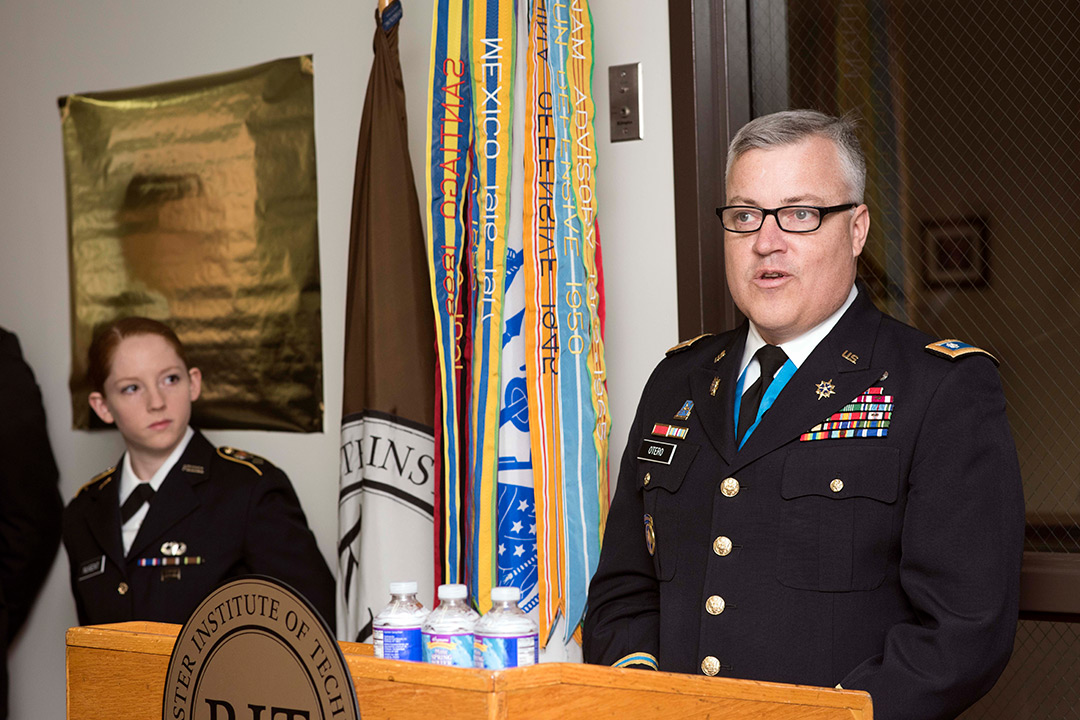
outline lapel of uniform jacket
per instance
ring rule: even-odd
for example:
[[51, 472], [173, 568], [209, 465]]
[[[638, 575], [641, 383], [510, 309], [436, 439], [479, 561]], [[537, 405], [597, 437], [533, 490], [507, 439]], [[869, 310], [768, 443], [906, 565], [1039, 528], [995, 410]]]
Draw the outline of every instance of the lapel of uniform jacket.
[[882, 315], [873, 305], [864, 286], [860, 284], [859, 293], [852, 305], [829, 334], [823, 339], [789, 381], [736, 456], [734, 470], [750, 463], [798, 437], [837, 412], [880, 378], [884, 369], [873, 365], [873, 349]]
[[[91, 491], [92, 502], [87, 505], [86, 519], [92, 533], [105, 555], [120, 568], [124, 566], [123, 544], [120, 525], [119, 494], [121, 467], [119, 463], [108, 481], [104, 481], [103, 486]], [[79, 562], [87, 558], [78, 558]]]
[[[199, 505], [198, 497], [194, 490], [194, 486], [209, 479], [210, 466], [214, 453], [214, 447], [197, 431], [184, 452], [166, 477], [150, 504], [149, 510], [128, 553], [129, 558], [136, 557], [182, 519], [196, 510]], [[183, 541], [185, 537], [172, 539]]]
[[[719, 347], [714, 355], [709, 355], [700, 366], [692, 370], [690, 378], [691, 394], [694, 404], [693, 412], [697, 414], [711, 442], [725, 463], [730, 463], [735, 455], [734, 401], [739, 369], [739, 362], [742, 355], [749, 325], [745, 322], [734, 334], [728, 343]], [[711, 393], [714, 379], [720, 379], [715, 394]]]

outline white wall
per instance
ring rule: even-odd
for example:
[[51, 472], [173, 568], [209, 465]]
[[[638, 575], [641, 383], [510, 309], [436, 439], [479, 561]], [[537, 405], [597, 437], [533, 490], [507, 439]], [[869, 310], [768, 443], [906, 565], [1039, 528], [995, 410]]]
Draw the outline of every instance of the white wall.
[[[375, 1], [193, 0], [177, 4], [152, 0], [98, 0], [92, 3], [1, 0], [0, 11], [0, 165], [0, 324], [17, 333], [42, 389], [65, 502], [88, 478], [117, 459], [122, 446], [117, 434], [72, 431], [67, 379], [69, 371], [68, 278], [62, 149], [57, 96], [141, 85], [242, 67], [276, 58], [309, 53], [314, 54], [320, 237], [322, 268], [326, 433], [308, 435], [239, 431], [210, 433], [211, 440], [267, 455], [290, 474], [324, 553], [334, 568], [342, 343], [348, 227], [359, 118], [370, 65]], [[612, 467], [616, 469], [641, 386], [665, 349], [677, 341], [668, 51], [666, 5], [649, 0], [591, 0], [595, 22], [599, 213], [607, 283], [607, 355], [613, 423]], [[61, 550], [29, 622], [10, 652], [12, 719], [64, 717], [64, 631], [76, 621], [67, 580], [67, 559]], [[401, 42], [414, 167], [420, 178], [432, 0], [406, 0]], [[607, 65], [643, 61], [646, 141], [608, 144]]]

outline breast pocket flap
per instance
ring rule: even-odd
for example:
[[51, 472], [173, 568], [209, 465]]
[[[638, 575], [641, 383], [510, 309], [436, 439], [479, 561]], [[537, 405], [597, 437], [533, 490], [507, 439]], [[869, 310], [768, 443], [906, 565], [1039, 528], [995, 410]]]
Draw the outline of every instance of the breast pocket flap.
[[817, 496], [839, 500], [857, 497], [868, 498], [885, 503], [894, 503], [898, 497], [900, 454], [896, 448], [874, 447], [841, 448], [834, 445], [825, 447], [801, 448], [788, 454], [784, 466], [781, 484], [781, 496], [787, 500], [808, 496]]

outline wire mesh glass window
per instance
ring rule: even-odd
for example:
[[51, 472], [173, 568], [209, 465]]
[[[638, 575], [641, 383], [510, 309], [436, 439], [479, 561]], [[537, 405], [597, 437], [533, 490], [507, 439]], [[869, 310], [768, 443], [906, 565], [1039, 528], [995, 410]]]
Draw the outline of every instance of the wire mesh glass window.
[[[754, 116], [785, 108], [809, 107], [835, 113], [853, 112], [860, 118], [869, 171], [867, 200], [872, 212], [871, 234], [859, 269], [882, 308], [936, 336], [958, 338], [987, 349], [998, 357], [1023, 474], [1028, 516], [1027, 550], [1080, 554], [1080, 379], [1075, 359], [1080, 343], [1080, 43], [1080, 3], [1072, 0], [756, 0], [748, 4], [751, 41], [751, 108]], [[1012, 661], [992, 693], [963, 716], [967, 718], [1080, 718], [1080, 624], [1022, 620]]]

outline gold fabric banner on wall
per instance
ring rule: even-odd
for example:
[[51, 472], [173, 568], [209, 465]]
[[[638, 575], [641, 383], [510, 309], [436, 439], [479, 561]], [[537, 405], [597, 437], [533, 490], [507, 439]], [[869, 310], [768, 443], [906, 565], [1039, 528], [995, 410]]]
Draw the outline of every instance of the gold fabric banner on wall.
[[98, 424], [87, 406], [86, 353], [96, 327], [124, 315], [144, 315], [165, 321], [176, 330], [205, 379], [202, 399], [195, 405], [193, 423], [200, 428], [236, 428], [311, 432], [322, 431], [321, 293], [319, 275], [312, 58], [305, 55], [220, 74], [126, 90], [66, 96], [60, 100], [66, 171], [71, 301], [73, 426], [82, 429]]

